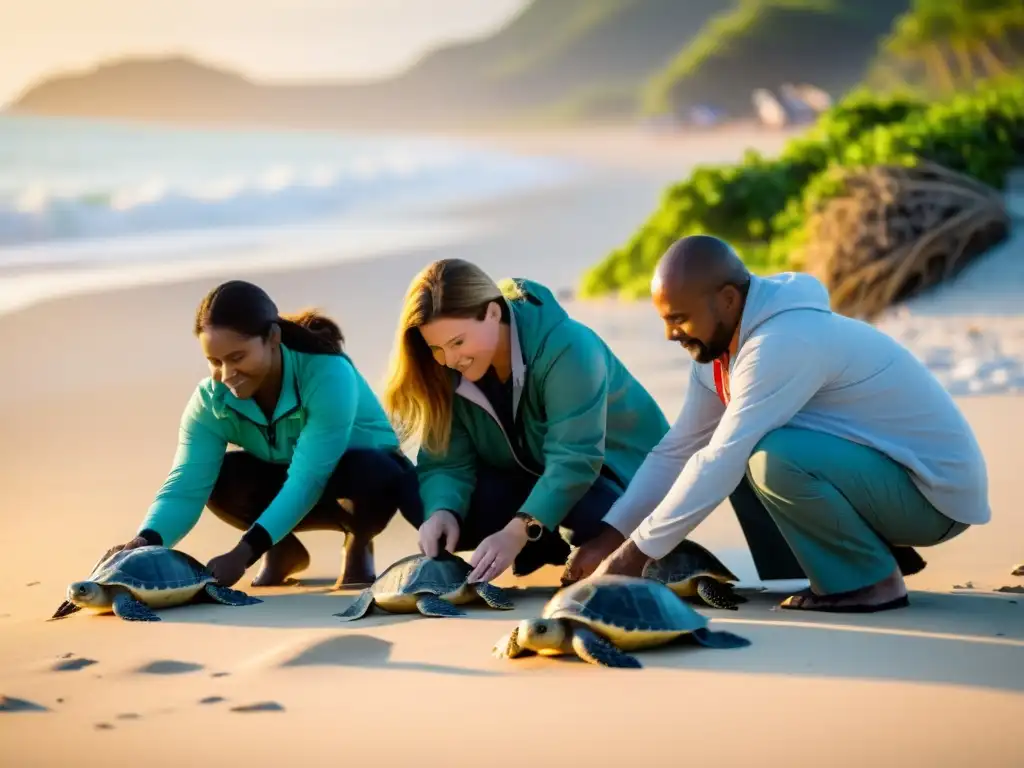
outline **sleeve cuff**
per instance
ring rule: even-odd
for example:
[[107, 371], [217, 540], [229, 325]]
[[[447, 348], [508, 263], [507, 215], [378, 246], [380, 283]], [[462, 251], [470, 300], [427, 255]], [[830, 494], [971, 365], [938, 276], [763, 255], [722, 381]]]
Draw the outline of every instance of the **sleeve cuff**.
[[153, 529], [147, 528], [138, 532], [137, 536], [144, 539], [148, 545], [155, 546], [163, 546], [163, 537]]
[[269, 533], [260, 524], [256, 523], [242, 536], [241, 541], [245, 542], [249, 546], [253, 553], [246, 565], [250, 566], [253, 564], [273, 546], [273, 541]]

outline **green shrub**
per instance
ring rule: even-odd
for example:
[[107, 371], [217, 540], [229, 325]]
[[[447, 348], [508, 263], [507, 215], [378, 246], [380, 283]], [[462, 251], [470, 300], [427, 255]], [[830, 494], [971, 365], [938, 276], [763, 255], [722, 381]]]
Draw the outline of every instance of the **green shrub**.
[[1008, 172], [1016, 165], [1024, 163], [1024, 83], [1012, 80], [984, 85], [974, 92], [960, 94], [896, 124], [878, 126], [866, 132], [825, 169], [810, 179], [800, 196], [789, 201], [785, 209], [772, 220], [773, 242], [769, 245], [767, 260], [796, 270], [802, 267], [798, 252], [805, 238], [804, 225], [809, 215], [823, 207], [829, 199], [842, 192], [844, 170], [884, 164], [914, 165], [920, 160], [932, 161], [998, 189], [1002, 189]]
[[649, 278], [658, 259], [675, 239], [690, 234], [710, 233], [732, 241], [753, 269], [768, 270], [779, 267], [768, 246], [775, 235], [773, 222], [792, 200], [798, 200], [807, 181], [845, 151], [848, 145], [874, 126], [899, 122], [926, 109], [925, 103], [900, 95], [878, 100], [865, 93], [854, 93], [822, 115], [805, 135], [791, 141], [777, 159], [769, 159], [754, 151], [747, 151], [740, 165], [698, 165], [687, 180], [668, 187], [658, 208], [624, 246], [617, 249], [585, 274], [580, 290], [582, 296], [596, 296], [615, 291], [627, 297], [647, 295]]

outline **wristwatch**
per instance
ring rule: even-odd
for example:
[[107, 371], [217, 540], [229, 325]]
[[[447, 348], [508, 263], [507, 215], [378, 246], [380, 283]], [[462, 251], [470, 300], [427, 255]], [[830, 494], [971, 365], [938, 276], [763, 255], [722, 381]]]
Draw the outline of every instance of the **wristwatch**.
[[518, 512], [515, 517], [524, 521], [526, 528], [527, 537], [528, 541], [536, 541], [542, 536], [544, 529], [543, 524], [535, 518], [524, 512]]

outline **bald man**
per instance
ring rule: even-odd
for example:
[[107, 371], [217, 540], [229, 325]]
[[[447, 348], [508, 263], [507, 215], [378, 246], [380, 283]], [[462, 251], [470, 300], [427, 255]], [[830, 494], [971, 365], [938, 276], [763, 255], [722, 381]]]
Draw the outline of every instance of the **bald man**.
[[652, 302], [665, 323], [668, 339], [681, 345], [695, 360], [684, 404], [671, 430], [649, 455], [623, 495], [605, 516], [606, 530], [572, 555], [563, 578], [567, 583], [598, 572], [638, 575], [646, 562], [672, 552], [726, 497], [731, 499], [762, 579], [807, 577], [811, 588], [782, 602], [784, 609], [865, 613], [908, 605], [904, 576], [919, 571], [925, 563], [911, 547], [934, 546], [990, 519], [986, 464], [972, 430], [948, 392], [908, 350], [872, 325], [831, 312], [826, 288], [809, 274], [787, 273], [765, 278], [751, 275], [730, 246], [714, 236], [692, 236], [675, 242], [659, 261], [652, 283]]

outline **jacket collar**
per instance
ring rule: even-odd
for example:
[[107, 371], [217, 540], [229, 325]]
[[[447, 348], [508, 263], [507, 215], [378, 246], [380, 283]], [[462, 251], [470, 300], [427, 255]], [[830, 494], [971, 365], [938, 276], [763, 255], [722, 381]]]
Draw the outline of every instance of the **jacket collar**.
[[[282, 381], [281, 392], [274, 410], [272, 421], [276, 421], [297, 409], [301, 405], [298, 387], [298, 378], [296, 374], [296, 353], [281, 343], [282, 367]], [[225, 417], [227, 408], [260, 425], [267, 426], [268, 420], [254, 399], [242, 400], [233, 395], [229, 389], [219, 382], [215, 382], [214, 412], [219, 417]]]

